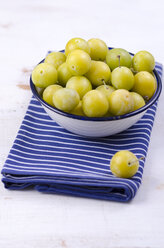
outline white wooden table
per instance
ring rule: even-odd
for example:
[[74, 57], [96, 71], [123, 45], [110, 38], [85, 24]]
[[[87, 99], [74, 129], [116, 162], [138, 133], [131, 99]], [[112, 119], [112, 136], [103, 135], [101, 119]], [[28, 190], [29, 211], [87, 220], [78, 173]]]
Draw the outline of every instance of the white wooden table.
[[[0, 169], [1, 169], [16, 135], [32, 94], [29, 88], [29, 77], [30, 71], [45, 55], [48, 50], [59, 50], [64, 48], [66, 41], [73, 37], [81, 37], [87, 39], [94, 37], [98, 37], [104, 40], [109, 46], [121, 47], [133, 52], [145, 49], [149, 51], [155, 56], [156, 60], [164, 63], [164, 53], [163, 49], [164, 39], [163, 31], [164, 21], [163, 16], [164, 5], [162, 0], [146, 1], [117, 0], [113, 1], [101, 0], [88, 1], [66, 0], [54, 1], [30, 0], [26, 1], [16, 0], [0, 0]], [[143, 177], [143, 182], [134, 200], [128, 204], [87, 199], [38, 193], [32, 190], [22, 191], [12, 191], [4, 189], [3, 184], [0, 182], [0, 248], [84, 248], [160, 248], [164, 248], [164, 125], [164, 93], [162, 93], [159, 104], [150, 144]]]

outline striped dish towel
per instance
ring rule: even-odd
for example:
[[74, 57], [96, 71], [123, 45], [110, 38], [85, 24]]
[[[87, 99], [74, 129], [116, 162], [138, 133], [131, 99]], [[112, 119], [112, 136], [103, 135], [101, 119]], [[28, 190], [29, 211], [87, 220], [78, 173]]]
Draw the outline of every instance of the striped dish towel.
[[[104, 138], [88, 138], [78, 136], [67, 131], [56, 123], [50, 118], [36, 99], [32, 97], [21, 126], [2, 170], [2, 180], [6, 188], [11, 189], [23, 189], [31, 186], [38, 191], [51, 193], [85, 197], [108, 200], [120, 201], [125, 202], [131, 200], [136, 194], [141, 184], [144, 166], [144, 161], [140, 161], [140, 166], [138, 172], [130, 179], [125, 179], [117, 178], [110, 172], [110, 160], [115, 153], [120, 150], [130, 150], [138, 157], [146, 156], [155, 115], [157, 102], [148, 110], [140, 121], [126, 131], [116, 135]], [[162, 76], [162, 66], [157, 63], [156, 68], [160, 76]]]

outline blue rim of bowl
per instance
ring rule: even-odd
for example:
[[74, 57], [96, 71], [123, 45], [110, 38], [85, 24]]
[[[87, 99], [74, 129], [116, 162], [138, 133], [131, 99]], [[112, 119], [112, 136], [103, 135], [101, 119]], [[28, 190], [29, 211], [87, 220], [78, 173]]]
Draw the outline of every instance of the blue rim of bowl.
[[[142, 107], [132, 112], [122, 115], [110, 117], [89, 117], [76, 115], [68, 113], [67, 113], [52, 106], [45, 102], [41, 97], [37, 91], [35, 85], [33, 84], [31, 76], [30, 77], [30, 86], [33, 94], [40, 103], [45, 107], [54, 112], [58, 114], [69, 118], [87, 121], [111, 121], [123, 119], [131, 117], [141, 113], [145, 111], [158, 100], [159, 97], [162, 89], [162, 82], [160, 77], [155, 68], [153, 71], [157, 81], [157, 88], [154, 94], [148, 102]], [[132, 56], [134, 56], [133, 52], [129, 54]], [[40, 63], [44, 62], [44, 58]], [[114, 49], [110, 47], [109, 47], [108, 49]], [[59, 51], [62, 52], [64, 52], [64, 50]]]

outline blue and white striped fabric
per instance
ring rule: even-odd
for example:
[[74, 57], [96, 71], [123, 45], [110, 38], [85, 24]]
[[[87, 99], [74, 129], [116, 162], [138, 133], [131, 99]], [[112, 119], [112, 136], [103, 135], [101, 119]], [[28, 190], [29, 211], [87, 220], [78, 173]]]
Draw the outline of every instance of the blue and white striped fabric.
[[[62, 194], [100, 199], [119, 201], [125, 202], [131, 200], [136, 194], [142, 180], [144, 165], [144, 161], [140, 161], [140, 166], [138, 171], [132, 179], [125, 179], [117, 178], [111, 173], [109, 164], [112, 156], [119, 150], [127, 149], [133, 152], [137, 157], [146, 156], [155, 115], [157, 104], [156, 102], [146, 113], [141, 120], [132, 127], [121, 133], [110, 137], [93, 139], [93, 138], [80, 137], [67, 131], [54, 122], [47, 114], [36, 99], [33, 96], [17, 136], [2, 170], [3, 177], [2, 180], [6, 188], [11, 189], [23, 189], [31, 186], [38, 191], [58, 194]], [[162, 76], [162, 66], [157, 63], [156, 68], [160, 76]]]

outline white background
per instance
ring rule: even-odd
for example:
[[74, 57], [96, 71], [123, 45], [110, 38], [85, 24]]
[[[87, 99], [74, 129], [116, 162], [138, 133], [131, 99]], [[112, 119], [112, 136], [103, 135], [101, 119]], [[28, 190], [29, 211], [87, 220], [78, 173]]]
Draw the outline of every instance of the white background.
[[[164, 63], [164, 2], [160, 0], [137, 0], [116, 0], [112, 1], [98, 0], [91, 1], [87, 0], [55, 0], [30, 0], [26, 1], [16, 0], [0, 0], [0, 170], [3, 165], [21, 123], [31, 96], [29, 85], [30, 70], [43, 58], [48, 50], [59, 50], [64, 48], [67, 41], [73, 37], [81, 37], [85, 39], [96, 37], [104, 40], [110, 47], [122, 47], [134, 53], [144, 49], [150, 51], [155, 57], [157, 61]], [[163, 109], [164, 103], [164, 93], [162, 93], [159, 104], [144, 171], [143, 182], [134, 200], [129, 203], [119, 203], [80, 198], [44, 194], [33, 191], [10, 191], [5, 189], [0, 182], [0, 247], [5, 248], [104, 248], [164, 248], [164, 161], [163, 157], [164, 147], [164, 113]]]

